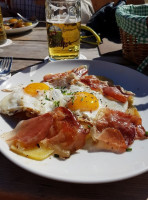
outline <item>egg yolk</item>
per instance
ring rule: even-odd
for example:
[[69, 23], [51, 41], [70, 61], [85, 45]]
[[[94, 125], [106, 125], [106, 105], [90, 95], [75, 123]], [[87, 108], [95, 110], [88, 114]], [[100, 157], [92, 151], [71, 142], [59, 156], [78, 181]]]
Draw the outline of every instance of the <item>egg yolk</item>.
[[94, 95], [87, 92], [77, 92], [71, 99], [69, 103], [67, 105], [68, 108], [73, 111], [79, 110], [82, 111], [93, 111], [97, 109], [98, 109], [99, 105], [98, 99], [97, 99]]
[[48, 90], [49, 88], [49, 86], [43, 83], [32, 83], [28, 85], [24, 88], [24, 91], [28, 94], [32, 96], [36, 96], [37, 95], [39, 90]]

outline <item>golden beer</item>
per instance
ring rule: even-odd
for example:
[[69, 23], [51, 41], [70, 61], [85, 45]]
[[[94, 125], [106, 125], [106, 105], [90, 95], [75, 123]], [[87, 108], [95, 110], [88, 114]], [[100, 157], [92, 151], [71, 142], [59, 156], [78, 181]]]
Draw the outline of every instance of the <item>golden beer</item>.
[[3, 16], [2, 18], [1, 6], [0, 9], [0, 45], [5, 43], [7, 40], [6, 34], [3, 23]]
[[74, 23], [52, 23], [46, 22], [47, 31], [48, 43], [49, 56], [51, 60], [73, 59], [74, 59], [79, 57], [80, 43], [80, 28], [81, 24], [80, 22]]

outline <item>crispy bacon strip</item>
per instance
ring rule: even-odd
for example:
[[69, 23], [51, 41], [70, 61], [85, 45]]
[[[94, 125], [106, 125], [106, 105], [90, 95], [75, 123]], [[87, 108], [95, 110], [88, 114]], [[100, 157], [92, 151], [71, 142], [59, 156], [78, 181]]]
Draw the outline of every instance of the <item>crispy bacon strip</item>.
[[70, 83], [72, 79], [76, 78], [78, 79], [86, 74], [88, 71], [86, 67], [87, 66], [81, 66], [77, 68], [74, 68], [73, 70], [62, 73], [52, 74], [48, 74], [43, 77], [43, 81], [51, 83], [57, 86], [62, 86], [66, 85]]
[[77, 68], [75, 68], [69, 73], [73, 72], [72, 73], [76, 74], [76, 76], [80, 78], [81, 77], [87, 74], [88, 72], [88, 70], [86, 66], [81, 66]]
[[89, 151], [98, 151], [102, 150], [109, 151], [116, 153], [122, 153], [126, 151], [127, 147], [126, 143], [125, 142], [124, 138], [120, 131], [116, 130], [118, 129], [110, 128], [106, 128], [100, 133], [95, 133], [97, 134], [92, 133], [92, 139], [90, 138], [86, 141], [86, 145], [83, 147]]
[[89, 87], [93, 90], [100, 91], [102, 91], [102, 88], [107, 87], [105, 86], [109, 86], [108, 85], [107, 81], [103, 81], [99, 80], [96, 76], [92, 75], [88, 75], [88, 76], [81, 77], [80, 80], [81, 82], [89, 86], [91, 86]]
[[145, 130], [143, 126], [142, 125], [142, 121], [140, 117], [138, 116], [132, 115], [118, 111], [107, 109], [109, 108], [105, 108], [100, 111], [96, 124], [97, 129], [100, 133], [101, 132], [105, 129], [110, 128], [118, 129], [116, 130], [120, 131], [124, 138], [127, 145], [127, 146], [132, 144], [135, 139], [144, 139], [146, 138], [145, 134]]
[[133, 95], [133, 93], [129, 93], [129, 92], [124, 90], [118, 86], [110, 86], [107, 81], [103, 81], [99, 80], [96, 76], [90, 75], [88, 76], [82, 76], [80, 79], [81, 82], [89, 86], [93, 90], [102, 92], [103, 95], [110, 99], [113, 99], [122, 103], [125, 103], [128, 99], [129, 95]]
[[127, 95], [122, 94], [118, 88], [117, 87], [113, 87], [107, 86], [108, 87], [104, 87], [103, 90], [103, 95], [108, 97], [108, 98], [112, 97], [111, 98], [115, 99], [120, 102], [123, 103], [125, 103], [127, 101], [128, 97]]
[[15, 131], [15, 135], [13, 138], [9, 139], [9, 142], [17, 144], [18, 143], [22, 144], [25, 148], [27, 148], [32, 147], [36, 145], [40, 142], [43, 141], [44, 145], [51, 147], [55, 150], [55, 153], [57, 153], [56, 151], [58, 148], [58, 154], [62, 157], [66, 156], [68, 154], [64, 154], [63, 155], [62, 150], [66, 151], [70, 151], [69, 152], [68, 156], [72, 153], [81, 148], [84, 147], [86, 134], [88, 130], [84, 129], [76, 119], [72, 113], [71, 112], [71, 111], [66, 108], [62, 107], [57, 107], [53, 112], [49, 113], [33, 118], [34, 119], [25, 120], [19, 123], [13, 131], [14, 133]]

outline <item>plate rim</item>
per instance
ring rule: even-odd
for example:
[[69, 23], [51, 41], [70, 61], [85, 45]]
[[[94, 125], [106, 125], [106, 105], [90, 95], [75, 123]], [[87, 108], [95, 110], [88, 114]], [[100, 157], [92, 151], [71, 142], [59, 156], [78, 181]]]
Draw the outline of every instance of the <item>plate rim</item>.
[[[30, 26], [28, 26], [17, 28], [10, 29], [6, 30], [8, 29], [5, 30], [6, 34], [14, 34], [21, 33], [31, 30], [38, 25], [39, 21], [32, 23], [32, 25]], [[4, 17], [3, 20], [3, 22], [8, 19], [14, 18], [12, 17]]]
[[[30, 172], [39, 176], [41, 176], [45, 178], [52, 179], [57, 181], [68, 182], [75, 183], [90, 184], [103, 183], [107, 183], [119, 181], [131, 178], [132, 177], [134, 177], [144, 173], [148, 171], [148, 166], [147, 166], [144, 168], [133, 174], [122, 177], [123, 176], [118, 177], [113, 180], [114, 179], [108, 180], [89, 180], [82, 180], [76, 181], [78, 180], [72, 180], [65, 178], [60, 178], [53, 176], [51, 176], [51, 174], [47, 176], [44, 175], [46, 174], [39, 174], [31, 169], [25, 169], [27, 168], [20, 163], [17, 163], [4, 152], [3, 151], [0, 146], [0, 152], [9, 160], [18, 166]], [[40, 67], [42, 68], [45, 65], [50, 65], [50, 64], [54, 65], [54, 63], [58, 63], [58, 64], [66, 62], [67, 63], [71, 62], [73, 63], [78, 62], [76, 63], [87, 62], [95, 62], [100, 63], [98, 62], [110, 64], [109, 62], [97, 60], [85, 60], [81, 59], [83, 60], [73, 60], [61, 61], [57, 61], [50, 63], [42, 64], [44, 65]], [[139, 73], [141, 72], [135, 71], [135, 70], [128, 67], [126, 67], [126, 70], [132, 71], [141, 76], [147, 78], [147, 76], [143, 74]], [[22, 73], [26, 71], [26, 69], [25, 68], [22, 72], [16, 73], [13, 77], [17, 75], [19, 75], [19, 73]], [[32, 68], [38, 65], [35, 65], [30, 68]], [[120, 65], [122, 67], [124, 67], [126, 66]], [[119, 66], [118, 64], [114, 64], [118, 66]]]

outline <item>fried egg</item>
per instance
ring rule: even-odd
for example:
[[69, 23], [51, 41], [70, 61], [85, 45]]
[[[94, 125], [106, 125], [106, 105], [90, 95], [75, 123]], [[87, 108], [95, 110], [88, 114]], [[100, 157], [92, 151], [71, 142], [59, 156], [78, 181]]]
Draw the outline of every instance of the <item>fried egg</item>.
[[74, 85], [71, 85], [70, 89], [67, 91], [70, 92], [74, 95], [72, 96], [70, 102], [69, 100], [66, 106], [78, 116], [82, 116], [89, 119], [93, 120], [96, 116], [99, 110], [99, 109], [107, 107], [111, 109], [125, 112], [128, 108], [128, 102], [124, 103], [122, 103], [115, 101], [109, 99], [105, 97], [100, 93], [90, 89], [90, 87], [82, 85], [78, 86]]
[[55, 87], [51, 84], [46, 82], [44, 83], [31, 83], [24, 87], [16, 89], [8, 95], [3, 99], [1, 100], [0, 105], [0, 113], [9, 115], [13, 115], [19, 112], [26, 112], [30, 114], [34, 114], [38, 115], [43, 114], [49, 112], [53, 110], [57, 107], [61, 106], [69, 108], [77, 117], [86, 118], [89, 120], [93, 120], [96, 116], [99, 110], [99, 109], [107, 107], [111, 109], [125, 112], [128, 107], [128, 102], [122, 103], [108, 99], [98, 92], [91, 90], [89, 86], [81, 85], [72, 85], [67, 88], [59, 87]]
[[31, 83], [25, 87], [16, 89], [8, 95], [1, 100], [0, 105], [0, 112], [4, 114], [10, 115], [14, 115], [15, 113], [22, 112], [26, 112], [34, 114], [43, 114], [47, 112], [51, 111], [57, 106], [59, 106], [59, 100], [60, 98], [61, 107], [63, 102], [62, 98], [63, 96], [60, 90], [54, 88], [47, 83]]

